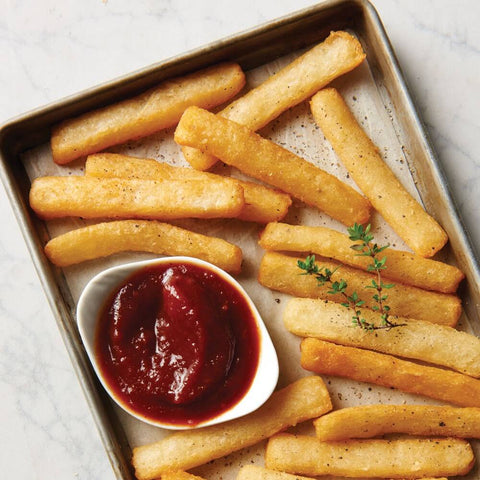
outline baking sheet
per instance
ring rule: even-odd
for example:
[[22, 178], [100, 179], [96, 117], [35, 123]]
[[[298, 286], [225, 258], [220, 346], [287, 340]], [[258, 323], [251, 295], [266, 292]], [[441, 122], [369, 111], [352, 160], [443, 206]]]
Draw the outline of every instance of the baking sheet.
[[[379, 76], [377, 58], [369, 57], [360, 67], [333, 83], [343, 96], [358, 120], [380, 150], [384, 159], [411, 193], [431, 210], [437, 190], [421, 199], [417, 188], [429, 171], [416, 157], [414, 149], [405, 147], [411, 143], [399, 116], [405, 114], [397, 108], [399, 99], [390, 93], [388, 84]], [[259, 225], [234, 220], [190, 221], [175, 222], [193, 230], [221, 237], [240, 245], [244, 255], [243, 272], [237, 277], [252, 298], [264, 319], [279, 356], [280, 366], [279, 388], [308, 373], [300, 368], [299, 339], [284, 330], [281, 317], [288, 296], [261, 287], [256, 280], [259, 262], [264, 252], [257, 244]], [[262, 130], [261, 134], [335, 175], [350, 185], [356, 187], [315, 124], [309, 110], [307, 101], [285, 113]], [[424, 398], [342, 379], [325, 377], [335, 408], [371, 403], [436, 403]], [[55, 273], [64, 300], [73, 311], [85, 283], [100, 271], [111, 266], [138, 259], [153, 258], [148, 254], [119, 254], [108, 258], [66, 268]], [[173, 141], [173, 128], [143, 139], [109, 149], [113, 152], [155, 159], [175, 165], [186, 165], [179, 147]], [[22, 154], [21, 160], [30, 181], [39, 176], [48, 175], [72, 175], [83, 174], [83, 160], [65, 167], [59, 167], [52, 162], [49, 144], [42, 144]], [[161, 429], [141, 423], [107, 400], [109, 410], [113, 410], [113, 421], [120, 424], [128, 442], [126, 453], [119, 449], [108, 453], [112, 458], [128, 454], [129, 448], [156, 440], [168, 433]], [[213, 479], [233, 479], [241, 464], [262, 463], [264, 443], [194, 469], [194, 473]], [[345, 227], [327, 216], [295, 200], [284, 222], [328, 226], [345, 232]], [[304, 51], [296, 50], [276, 60], [247, 71], [247, 89], [255, 86]], [[80, 219], [64, 219], [46, 222], [46, 230], [39, 230], [38, 241], [43, 245], [48, 239], [73, 228], [77, 228], [89, 223]], [[408, 249], [378, 214], [374, 214], [372, 221], [376, 242], [390, 243], [393, 248]], [[461, 329], [472, 332], [479, 328], [475, 307], [470, 318], [463, 314], [459, 325]], [[459, 253], [447, 247], [441, 254], [441, 259], [454, 264]], [[213, 170], [219, 173], [242, 177], [240, 173], [220, 163]], [[372, 40], [361, 29], [350, 31], [358, 36], [367, 48]], [[129, 473], [114, 465], [119, 478], [128, 478]], [[100, 384], [86, 382], [87, 388], [97, 389], [103, 400]], [[94, 415], [102, 415], [96, 404], [92, 406]], [[306, 422], [300, 429], [309, 431], [311, 422]], [[478, 478], [478, 471], [473, 471], [468, 478]], [[477, 292], [478, 285], [470, 285], [470, 291]], [[116, 432], [102, 432], [115, 438]], [[479, 453], [478, 442], [474, 442], [474, 449]]]

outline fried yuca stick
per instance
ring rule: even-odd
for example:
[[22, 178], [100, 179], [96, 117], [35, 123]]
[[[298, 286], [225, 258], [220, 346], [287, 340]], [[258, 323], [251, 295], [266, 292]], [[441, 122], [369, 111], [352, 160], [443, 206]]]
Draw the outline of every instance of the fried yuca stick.
[[306, 338], [301, 343], [301, 363], [303, 368], [321, 374], [344, 377], [363, 382], [394, 388], [409, 393], [421, 395], [464, 407], [480, 407], [480, 380], [455, 372], [436, 367], [422, 365], [388, 355], [358, 348], [342, 346], [314, 338]]
[[224, 423], [194, 430], [177, 432], [156, 443], [135, 448], [132, 460], [137, 478], [141, 480], [154, 479], [168, 471], [185, 470], [204, 464], [211, 460], [221, 457], [240, 449], [253, 445], [286, 428], [308, 419], [317, 417], [331, 410], [332, 406], [328, 391], [320, 377], [313, 376], [301, 379], [274, 393], [264, 405], [254, 412], [246, 416]]
[[[371, 263], [371, 258], [360, 255], [351, 248], [351, 244], [358, 243], [349, 239], [348, 235], [326, 227], [316, 226], [290, 225], [276, 222], [268, 224], [260, 236], [259, 243], [266, 250], [313, 253], [326, 258], [331, 258], [341, 263], [366, 270]], [[390, 248], [381, 252], [381, 257], [386, 257], [387, 269], [382, 272], [382, 276], [404, 284], [416, 286], [420, 288], [454, 294], [465, 275], [458, 268], [435, 260], [424, 258], [406, 251], [395, 250]]]
[[111, 153], [101, 153], [88, 156], [85, 166], [85, 175], [105, 178], [116, 177], [138, 179], [158, 179], [179, 180], [183, 179], [202, 180], [208, 178], [228, 181], [239, 184], [243, 188], [245, 203], [238, 216], [239, 219], [261, 223], [266, 223], [284, 218], [291, 203], [290, 196], [282, 192], [271, 189], [256, 183], [244, 181], [200, 171], [190, 168], [176, 167], [150, 159], [142, 159]]
[[255, 465], [246, 465], [241, 467], [237, 475], [236, 480], [313, 480], [309, 477], [305, 477], [294, 475], [284, 472], [268, 469]]
[[[307, 477], [274, 470], [265, 468], [255, 465], [246, 465], [241, 467], [237, 475], [236, 480], [312, 480], [312, 477]], [[446, 476], [438, 478], [423, 478], [420, 480], [447, 480]], [[332, 476], [322, 477], [326, 480], [332, 480]], [[340, 480], [345, 477], [336, 476], [337, 479]], [[164, 480], [163, 475], [161, 480]], [[172, 478], [171, 480], [176, 480]]]
[[[462, 311], [461, 301], [458, 296], [423, 290], [412, 286], [397, 284], [392, 288], [388, 290], [388, 304], [392, 315], [423, 320], [452, 327], [456, 325]], [[345, 299], [339, 294], [333, 295], [328, 293], [331, 289], [330, 285], [319, 286], [314, 276], [304, 275], [297, 265], [297, 258], [275, 252], [267, 252], [262, 259], [258, 274], [258, 280], [265, 287], [298, 297], [309, 298], [318, 298], [342, 303]], [[365, 301], [365, 307], [371, 308], [377, 304], [372, 297], [372, 290], [364, 288], [369, 285], [375, 277], [368, 273], [324, 259], [318, 259], [317, 264], [333, 271], [337, 269], [332, 276], [332, 281], [339, 281], [343, 278], [348, 284], [346, 292], [349, 296], [356, 291], [360, 298]]]
[[[303, 337], [313, 337], [343, 345], [363, 348], [446, 367], [477, 378], [480, 377], [480, 338], [447, 326], [435, 324], [430, 322], [398, 317], [394, 317], [390, 319], [397, 327], [372, 331], [360, 328], [352, 328], [352, 310], [338, 303], [315, 299], [295, 298], [289, 301], [284, 311], [283, 321], [288, 331]], [[360, 316], [370, 324], [382, 326], [381, 313], [364, 309]]]
[[446, 233], [440, 226], [408, 192], [380, 156], [378, 149], [362, 129], [348, 108], [340, 94], [334, 88], [328, 88], [317, 93], [311, 100], [311, 108], [315, 120], [361, 190], [369, 199], [375, 208], [414, 252], [424, 257], [431, 257], [443, 247], [448, 239]]
[[91, 177], [73, 176], [71, 177], [41, 177], [34, 180], [31, 187], [29, 199], [32, 209], [42, 218], [55, 218], [69, 216], [77, 216], [87, 218], [125, 218], [168, 219], [192, 217], [199, 218], [237, 217], [244, 204], [243, 190], [240, 186], [222, 181], [204, 180], [163, 181], [95, 178]]
[[[330, 34], [326, 40], [305, 53], [257, 87], [253, 89], [223, 109], [219, 114], [224, 117], [246, 126], [255, 131], [268, 124], [283, 112], [310, 97], [317, 91], [339, 76], [351, 71], [364, 60], [365, 55], [360, 44], [356, 38], [346, 32], [338, 31]], [[207, 170], [218, 160], [213, 156], [191, 147], [183, 147], [183, 153], [188, 162], [196, 169]]]
[[75, 159], [133, 139], [144, 137], [158, 131], [175, 125], [186, 108], [191, 105], [198, 105], [208, 109], [221, 104], [228, 100], [241, 90], [245, 83], [245, 77], [240, 67], [233, 63], [226, 63], [205, 69], [186, 76], [168, 80], [138, 96], [84, 114], [78, 117], [64, 121], [53, 129], [51, 141], [53, 160], [59, 164], [65, 164]]
[[184, 113], [175, 132], [175, 141], [181, 145], [193, 146], [216, 156], [226, 163], [235, 167], [249, 175], [286, 192], [308, 204], [318, 208], [334, 218], [348, 225], [355, 223], [366, 223], [370, 214], [370, 204], [361, 194], [338, 179], [289, 151], [251, 131], [246, 127], [197, 107], [190, 107]]
[[411, 478], [464, 475], [470, 471], [474, 463], [473, 450], [466, 440], [451, 438], [439, 438], [417, 439], [405, 438], [393, 440], [376, 439], [360, 440], [349, 440], [334, 442], [322, 442], [318, 438], [304, 435], [295, 436], [290, 434], [282, 433], [271, 438], [268, 442], [265, 461], [267, 468], [308, 475], [331, 475], [362, 478], [374, 477], [383, 478]]
[[[235, 480], [312, 480], [312, 477], [307, 477], [274, 470], [265, 468], [255, 465], [246, 465], [241, 467]], [[447, 480], [446, 476], [438, 478], [424, 478], [421, 480]], [[323, 477], [327, 480], [332, 480], [332, 476], [328, 477]], [[341, 480], [343, 477], [336, 476], [337, 480]], [[162, 480], [164, 480], [165, 476], [162, 476]], [[169, 480], [175, 480], [173, 477]], [[180, 477], [179, 480], [183, 480]], [[189, 480], [186, 477], [185, 480]]]
[[241, 268], [242, 252], [239, 247], [222, 239], [196, 233], [168, 224], [152, 220], [122, 220], [100, 223], [70, 231], [51, 240], [45, 245], [45, 252], [50, 261], [58, 266], [63, 267], [125, 251], [146, 252], [162, 255], [183, 255], [195, 257], [209, 262], [231, 273], [239, 273]]
[[469, 407], [461, 408], [449, 406], [409, 405], [391, 405], [373, 404], [340, 409], [314, 420], [314, 424], [316, 435], [321, 441], [335, 441], [353, 438], [369, 438], [394, 433], [401, 433], [419, 436], [445, 436], [463, 438], [480, 438], [480, 408]]
[[174, 471], [170, 472], [166, 472], [162, 474], [161, 479], [162, 480], [204, 480], [203, 478], [183, 471]]

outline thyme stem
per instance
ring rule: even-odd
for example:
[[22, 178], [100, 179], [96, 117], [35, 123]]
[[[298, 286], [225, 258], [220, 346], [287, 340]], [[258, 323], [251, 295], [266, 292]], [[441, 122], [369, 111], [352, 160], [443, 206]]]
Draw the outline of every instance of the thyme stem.
[[390, 246], [388, 245], [380, 247], [375, 243], [372, 244], [373, 237], [370, 233], [371, 225], [364, 227], [355, 223], [352, 227], [348, 228], [349, 238], [353, 241], [362, 243], [351, 244], [352, 249], [358, 252], [358, 255], [371, 257], [373, 263], [367, 266], [367, 271], [376, 273], [376, 280], [372, 280], [371, 285], [368, 285], [364, 288], [370, 288], [376, 291], [372, 298], [377, 302], [371, 309], [380, 313], [382, 321], [382, 325], [376, 325], [367, 321], [361, 317], [361, 311], [359, 307], [363, 306], [365, 302], [359, 298], [357, 292], [353, 292], [350, 296], [347, 292], [347, 282], [343, 279], [336, 281], [332, 280], [332, 276], [337, 269], [332, 271], [325, 267], [320, 267], [316, 264], [314, 255], [307, 256], [304, 262], [300, 260], [297, 263], [299, 268], [304, 271], [302, 275], [312, 275], [316, 277], [319, 286], [323, 286], [328, 283], [331, 288], [328, 292], [330, 294], [340, 294], [346, 300], [341, 304], [353, 311], [352, 322], [354, 325], [366, 330], [389, 329], [405, 325], [395, 323], [390, 320], [390, 308], [385, 302], [388, 297], [383, 291], [387, 289], [393, 288], [395, 284], [385, 284], [382, 279], [381, 271], [386, 269], [386, 257], [379, 259], [377, 255]]

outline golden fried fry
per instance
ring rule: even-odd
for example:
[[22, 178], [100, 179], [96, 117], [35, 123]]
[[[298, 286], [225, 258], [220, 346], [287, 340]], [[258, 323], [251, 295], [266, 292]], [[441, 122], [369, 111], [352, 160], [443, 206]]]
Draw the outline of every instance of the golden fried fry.
[[162, 129], [175, 125], [186, 108], [191, 105], [197, 105], [207, 109], [221, 104], [233, 97], [245, 85], [245, 77], [240, 67], [236, 64], [229, 63], [212, 67], [186, 76], [169, 80], [154, 88], [136, 97], [84, 114], [79, 117], [64, 121], [53, 129], [51, 141], [53, 160], [59, 164], [65, 164], [75, 159], [133, 139], [144, 137]]
[[312, 98], [311, 105], [312, 112], [317, 123], [361, 190], [369, 199], [374, 207], [392, 227], [395, 231], [415, 253], [424, 257], [431, 257], [443, 247], [448, 239], [446, 233], [440, 226], [408, 192], [380, 156], [378, 149], [362, 129], [348, 108], [340, 94], [332, 87], [319, 92]]
[[[337, 77], [349, 72], [361, 63], [365, 57], [362, 47], [356, 38], [345, 31], [332, 32], [326, 40], [308, 51], [260, 85], [229, 105], [221, 111], [219, 115], [246, 126], [255, 131], [266, 125], [286, 110], [302, 102]], [[205, 170], [211, 167], [217, 159], [213, 156], [194, 148], [184, 147], [183, 152], [187, 160], [196, 169]]]
[[204, 480], [203, 477], [200, 477], [187, 472], [183, 472], [179, 470], [180, 471], [172, 472], [166, 472], [162, 475], [161, 480]]
[[395, 479], [464, 475], [470, 471], [474, 463], [473, 450], [467, 441], [460, 439], [412, 439], [408, 438], [392, 440], [375, 439], [363, 440], [350, 440], [335, 442], [323, 442], [314, 437], [302, 435], [296, 436], [284, 433], [274, 436], [269, 440], [266, 453], [266, 468], [307, 475], [331, 475], [362, 478], [374, 477]]
[[352, 347], [345, 347], [313, 338], [307, 338], [301, 342], [301, 363], [303, 368], [320, 374], [331, 375], [349, 378], [355, 380], [398, 389], [405, 392], [421, 395], [465, 407], [480, 407], [480, 380], [455, 372], [440, 368], [422, 365], [388, 355]]
[[[246, 465], [241, 467], [235, 480], [312, 480], [312, 477], [307, 477], [269, 469], [254, 465]], [[331, 476], [323, 476], [323, 480], [334, 480], [336, 479], [341, 480], [345, 477]], [[445, 477], [441, 477], [439, 478], [424, 478], [420, 480], [449, 480]], [[161, 480], [164, 480], [163, 475]]]
[[224, 240], [192, 232], [172, 225], [151, 220], [122, 220], [110, 222], [101, 223], [70, 231], [49, 241], [45, 247], [46, 256], [56, 265], [63, 267], [121, 252], [132, 251], [140, 251], [163, 255], [183, 255], [195, 257], [210, 262], [231, 273], [239, 273], [241, 268], [242, 252], [240, 248]]
[[[313, 337], [343, 345], [369, 349], [397, 356], [413, 359], [446, 367], [477, 378], [480, 377], [480, 338], [450, 327], [429, 322], [391, 316], [390, 321], [399, 326], [387, 329], [378, 329], [374, 332], [357, 327], [352, 329], [352, 310], [338, 303], [315, 299], [295, 298], [289, 301], [285, 309], [283, 318], [286, 328], [294, 334], [305, 337]], [[364, 309], [359, 316], [369, 324], [378, 326], [382, 325], [381, 313]]]
[[304, 477], [287, 473], [264, 468], [256, 465], [246, 465], [241, 467], [235, 480], [313, 480], [309, 477]]
[[183, 471], [173, 471], [171, 472], [167, 472], [163, 474], [162, 473], [161, 480], [204, 480], [203, 478]]
[[240, 185], [244, 190], [245, 204], [237, 218], [260, 223], [266, 223], [284, 218], [291, 203], [290, 196], [282, 192], [271, 189], [256, 183], [244, 181], [200, 171], [190, 168], [176, 167], [150, 159], [142, 159], [111, 153], [101, 153], [88, 156], [84, 170], [86, 175], [105, 178], [114, 177], [138, 179], [152, 179], [179, 180], [183, 179], [202, 180], [210, 178], [216, 180], [223, 179]]
[[332, 407], [329, 395], [324, 383], [319, 377], [314, 376], [301, 379], [281, 390], [275, 392], [263, 406], [251, 414], [228, 422], [194, 430], [177, 432], [156, 443], [135, 448], [133, 452], [133, 462], [137, 478], [141, 480], [154, 479], [168, 471], [185, 470], [204, 464], [211, 460], [224, 456], [230, 453], [255, 444], [288, 427], [330, 411]]
[[443, 436], [463, 438], [480, 438], [480, 408], [462, 408], [447, 406], [409, 405], [389, 405], [373, 404], [340, 409], [314, 420], [314, 424], [317, 438], [323, 441], [335, 441], [353, 438], [369, 438], [394, 433], [401, 433], [419, 436]]
[[[456, 325], [462, 311], [461, 302], [457, 296], [424, 290], [407, 285], [397, 284], [392, 288], [388, 290], [388, 304], [391, 309], [390, 313], [393, 315], [427, 321], [452, 327]], [[283, 292], [297, 297], [318, 298], [342, 303], [345, 299], [339, 294], [332, 295], [328, 293], [331, 289], [329, 285], [319, 286], [314, 276], [302, 275], [302, 271], [297, 265], [297, 258], [275, 252], [267, 252], [262, 259], [259, 270], [258, 279], [261, 284], [271, 289]], [[351, 295], [356, 291], [361, 299], [365, 301], [365, 306], [370, 308], [377, 304], [372, 298], [373, 291], [364, 287], [370, 285], [374, 276], [365, 272], [327, 260], [318, 259], [317, 264], [332, 271], [336, 270], [331, 277], [333, 281], [345, 280], [348, 284], [346, 294]]]
[[193, 146], [213, 154], [229, 165], [235, 166], [244, 173], [276, 187], [309, 204], [316, 207], [345, 224], [364, 223], [368, 220], [370, 213], [370, 206], [367, 200], [356, 191], [331, 175], [289, 151], [251, 131], [248, 128], [197, 107], [191, 107], [186, 110], [179, 123], [175, 132], [175, 141], [181, 145]]
[[[349, 239], [348, 235], [329, 228], [317, 226], [290, 225], [283, 223], [269, 223], [260, 237], [259, 244], [267, 250], [311, 253], [336, 260], [341, 263], [365, 270], [371, 263], [371, 258], [359, 255], [350, 246], [357, 243]], [[382, 276], [394, 281], [428, 290], [432, 290], [447, 293], [455, 293], [464, 275], [458, 268], [438, 261], [421, 257], [408, 252], [388, 248], [381, 253], [380, 257], [386, 257], [386, 270], [382, 271]]]
[[105, 179], [91, 177], [73, 176], [71, 177], [41, 177], [34, 180], [30, 192], [30, 205], [39, 216], [46, 219], [70, 216], [77, 216], [87, 218], [121, 218], [170, 219], [191, 217], [202, 218], [237, 217], [244, 204], [243, 190], [240, 186], [222, 181], [204, 180], [163, 181], [143, 180], [131, 180], [115, 178]]

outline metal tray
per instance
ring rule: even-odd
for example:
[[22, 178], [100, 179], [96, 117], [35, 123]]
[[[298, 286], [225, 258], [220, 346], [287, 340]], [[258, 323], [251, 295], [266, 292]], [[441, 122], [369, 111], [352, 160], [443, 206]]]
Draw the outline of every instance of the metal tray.
[[[131, 448], [138, 440], [132, 421], [121, 417], [102, 389], [90, 365], [77, 331], [75, 313], [77, 292], [73, 292], [68, 280], [75, 272], [67, 274], [49, 263], [43, 252], [43, 247], [50, 236], [48, 226], [34, 215], [27, 204], [31, 180], [24, 161], [47, 156], [51, 126], [62, 120], [139, 93], [165, 79], [180, 75], [226, 60], [237, 61], [252, 78], [266, 65], [296, 54], [306, 48], [323, 40], [330, 31], [342, 29], [351, 31], [359, 38], [367, 54], [367, 63], [360, 75], [368, 76], [368, 87], [379, 101], [383, 119], [387, 119], [389, 140], [397, 145], [402, 164], [409, 165], [403, 171], [416, 194], [431, 214], [438, 219], [449, 235], [450, 242], [442, 254], [446, 261], [457, 264], [465, 273], [467, 278], [460, 291], [465, 310], [461, 325], [468, 330], [480, 335], [480, 271], [474, 253], [455, 208], [422, 123], [413, 104], [387, 36], [374, 9], [366, 0], [330, 0], [240, 34], [219, 41], [59, 101], [11, 120], [1, 127], [0, 134], [1, 176], [66, 346], [92, 412], [117, 479], [134, 479], [130, 464]], [[271, 294], [266, 301], [279, 300], [279, 295]], [[149, 432], [139, 438], [155, 437], [155, 432]], [[478, 472], [473, 472], [469, 478], [478, 478]], [[267, 127], [262, 133], [273, 136]], [[339, 80], [340, 87], [350, 80]], [[251, 275], [254, 270], [250, 265], [247, 270]], [[88, 277], [92, 272], [81, 272]], [[101, 262], [97, 268], [105, 268]]]

